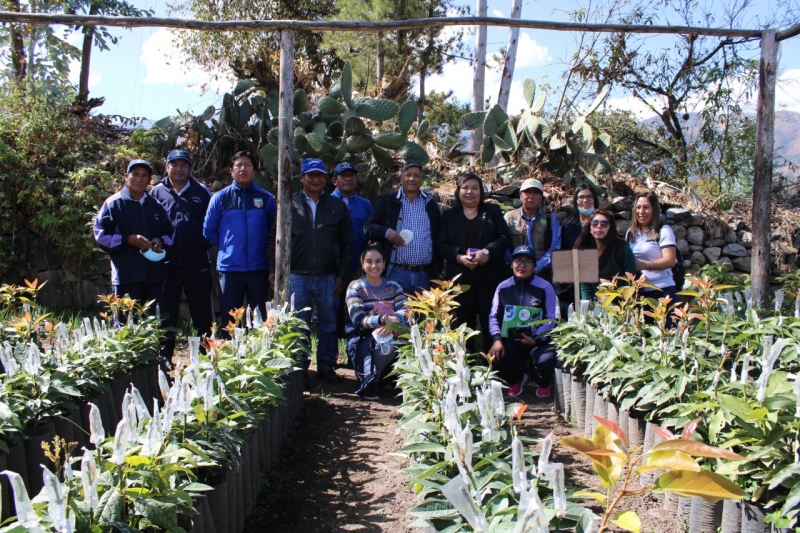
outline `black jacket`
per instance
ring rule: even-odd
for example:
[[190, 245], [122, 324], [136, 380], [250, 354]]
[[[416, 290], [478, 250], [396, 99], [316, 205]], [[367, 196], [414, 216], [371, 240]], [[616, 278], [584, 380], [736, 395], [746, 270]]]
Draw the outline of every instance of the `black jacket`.
[[168, 177], [164, 177], [159, 184], [149, 192], [165, 208], [175, 230], [173, 245], [168, 251], [165, 261], [168, 266], [180, 267], [185, 266], [196, 266], [207, 267], [209, 263], [208, 252], [211, 243], [203, 236], [203, 223], [211, 197], [209, 190], [191, 177], [181, 194], [175, 191], [170, 184]]
[[[478, 208], [478, 237], [481, 248], [489, 249], [489, 263], [484, 267], [478, 268], [486, 268], [487, 279], [492, 286], [492, 291], [497, 284], [507, 277], [507, 268], [505, 262], [505, 253], [509, 246], [509, 230], [501, 210], [498, 205], [483, 203]], [[456, 256], [466, 254], [466, 239], [463, 212], [461, 208], [456, 207], [445, 210], [442, 215], [437, 242], [437, 250], [439, 257], [446, 261], [444, 277], [450, 279], [464, 272], [465, 267], [457, 262]]]
[[[390, 228], [397, 231], [402, 205], [399, 189], [398, 191], [381, 197], [375, 205], [371, 214], [365, 224], [364, 229], [368, 242], [377, 242], [383, 249], [388, 264], [385, 276], [389, 275], [395, 255], [395, 246], [384, 237]], [[438, 253], [436, 245], [441, 218], [441, 212], [438, 204], [432, 195], [422, 192], [426, 201], [425, 208], [430, 222], [432, 247], [432, 265], [430, 274], [437, 275], [441, 272], [441, 259]]]
[[[296, 274], [332, 274], [342, 279], [349, 280], [355, 246], [351, 218], [347, 205], [341, 200], [328, 194], [322, 194], [316, 207], [316, 216], [312, 225], [312, 213], [302, 190], [292, 195], [292, 227], [290, 272]], [[273, 260], [269, 265], [275, 265]]]

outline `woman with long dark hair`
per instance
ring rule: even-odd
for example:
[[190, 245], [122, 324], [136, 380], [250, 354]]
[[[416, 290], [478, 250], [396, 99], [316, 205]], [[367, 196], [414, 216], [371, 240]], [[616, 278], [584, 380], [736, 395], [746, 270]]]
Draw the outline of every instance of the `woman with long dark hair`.
[[[678, 290], [673, 279], [673, 270], [676, 266], [677, 256], [677, 249], [676, 240], [673, 232], [669, 226], [661, 224], [660, 217], [660, 205], [657, 195], [652, 192], [638, 193], [635, 198], [631, 222], [631, 226], [626, 235], [626, 241], [630, 244], [636, 259], [637, 270], [646, 277], [647, 281], [658, 288], [643, 291], [644, 296], [658, 299], [668, 296], [675, 302]], [[667, 327], [672, 327], [671, 313], [667, 321]]]
[[589, 222], [591, 216], [595, 210], [599, 208], [599, 200], [593, 189], [587, 183], [582, 183], [576, 187], [573, 196], [573, 212], [562, 222], [561, 229], [561, 250], [569, 250], [573, 248], [574, 244], [581, 235]]
[[[636, 260], [629, 244], [618, 236], [614, 215], [606, 209], [597, 209], [590, 217], [587, 225], [573, 246], [578, 250], [597, 249], [599, 254], [599, 277], [603, 280], [611, 280], [616, 276], [623, 276], [627, 273], [636, 274]], [[580, 283], [581, 299], [590, 300], [594, 298], [599, 284], [593, 283]]]
[[[482, 178], [472, 173], [465, 173], [458, 177], [455, 195], [455, 206], [443, 212], [439, 229], [437, 247], [439, 255], [446, 260], [445, 279], [451, 279], [460, 274], [459, 283], [471, 286], [468, 290], [457, 297], [456, 301], [461, 305], [455, 309], [454, 325], [465, 323], [472, 329], [478, 329], [475, 316], [479, 316], [480, 330], [483, 335], [484, 352], [489, 347], [489, 311], [496, 286], [506, 277], [505, 254], [509, 244], [509, 230], [498, 205], [485, 202]], [[475, 343], [471, 343], [470, 351], [476, 351]]]

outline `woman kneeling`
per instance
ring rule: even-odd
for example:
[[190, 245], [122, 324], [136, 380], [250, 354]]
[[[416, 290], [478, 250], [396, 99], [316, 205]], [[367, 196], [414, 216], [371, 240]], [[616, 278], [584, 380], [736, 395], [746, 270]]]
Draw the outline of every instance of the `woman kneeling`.
[[378, 385], [384, 371], [396, 357], [393, 334], [386, 326], [405, 322], [406, 309], [405, 304], [407, 299], [400, 285], [393, 281], [389, 281], [382, 277], [385, 267], [385, 260], [381, 248], [375, 245], [368, 245], [361, 254], [361, 267], [366, 274], [348, 285], [346, 296], [347, 315], [345, 329], [347, 338], [346, 349], [350, 361], [354, 368], [358, 383], [356, 393], [369, 400], [379, 399]]

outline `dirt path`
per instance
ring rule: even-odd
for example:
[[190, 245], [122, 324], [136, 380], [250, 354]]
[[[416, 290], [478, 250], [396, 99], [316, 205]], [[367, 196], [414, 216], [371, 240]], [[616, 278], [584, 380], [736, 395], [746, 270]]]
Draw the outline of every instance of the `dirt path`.
[[[351, 392], [356, 388], [353, 371], [343, 367], [336, 369], [344, 379], [342, 384], [333, 387], [317, 383], [312, 365], [310, 391], [306, 392], [303, 407], [281, 448], [278, 460], [265, 480], [258, 502], [245, 526], [245, 531], [278, 533], [355, 531], [360, 532], [398, 532], [414, 531], [410, 526], [414, 519], [406, 513], [416, 505], [415, 496], [408, 486], [408, 476], [401, 470], [406, 464], [404, 459], [391, 455], [403, 446], [403, 435], [396, 432], [399, 400], [386, 391], [381, 402], [366, 402]], [[551, 401], [537, 398], [530, 386], [517, 400], [529, 405], [522, 422], [524, 434], [542, 439], [553, 430], [556, 439], [579, 432], [564, 425], [554, 414]], [[642, 519], [642, 531], [652, 533], [679, 533], [680, 529], [672, 516], [668, 516], [653, 496], [639, 495], [629, 499], [621, 510], [635, 510]], [[599, 483], [588, 462], [556, 445], [551, 461], [560, 461], [566, 465], [567, 486], [599, 489]]]

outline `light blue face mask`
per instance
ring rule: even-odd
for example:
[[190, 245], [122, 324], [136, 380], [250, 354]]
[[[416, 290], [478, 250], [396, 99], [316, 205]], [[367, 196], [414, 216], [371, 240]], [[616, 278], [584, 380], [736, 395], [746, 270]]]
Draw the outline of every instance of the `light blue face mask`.
[[151, 261], [156, 262], [160, 261], [166, 257], [166, 251], [162, 250], [159, 253], [151, 249], [147, 250], [140, 250], [140, 253], [146, 258]]
[[594, 206], [588, 209], [583, 209], [579, 207], [578, 208], [578, 212], [582, 215], [586, 216], [590, 216], [595, 210]]

